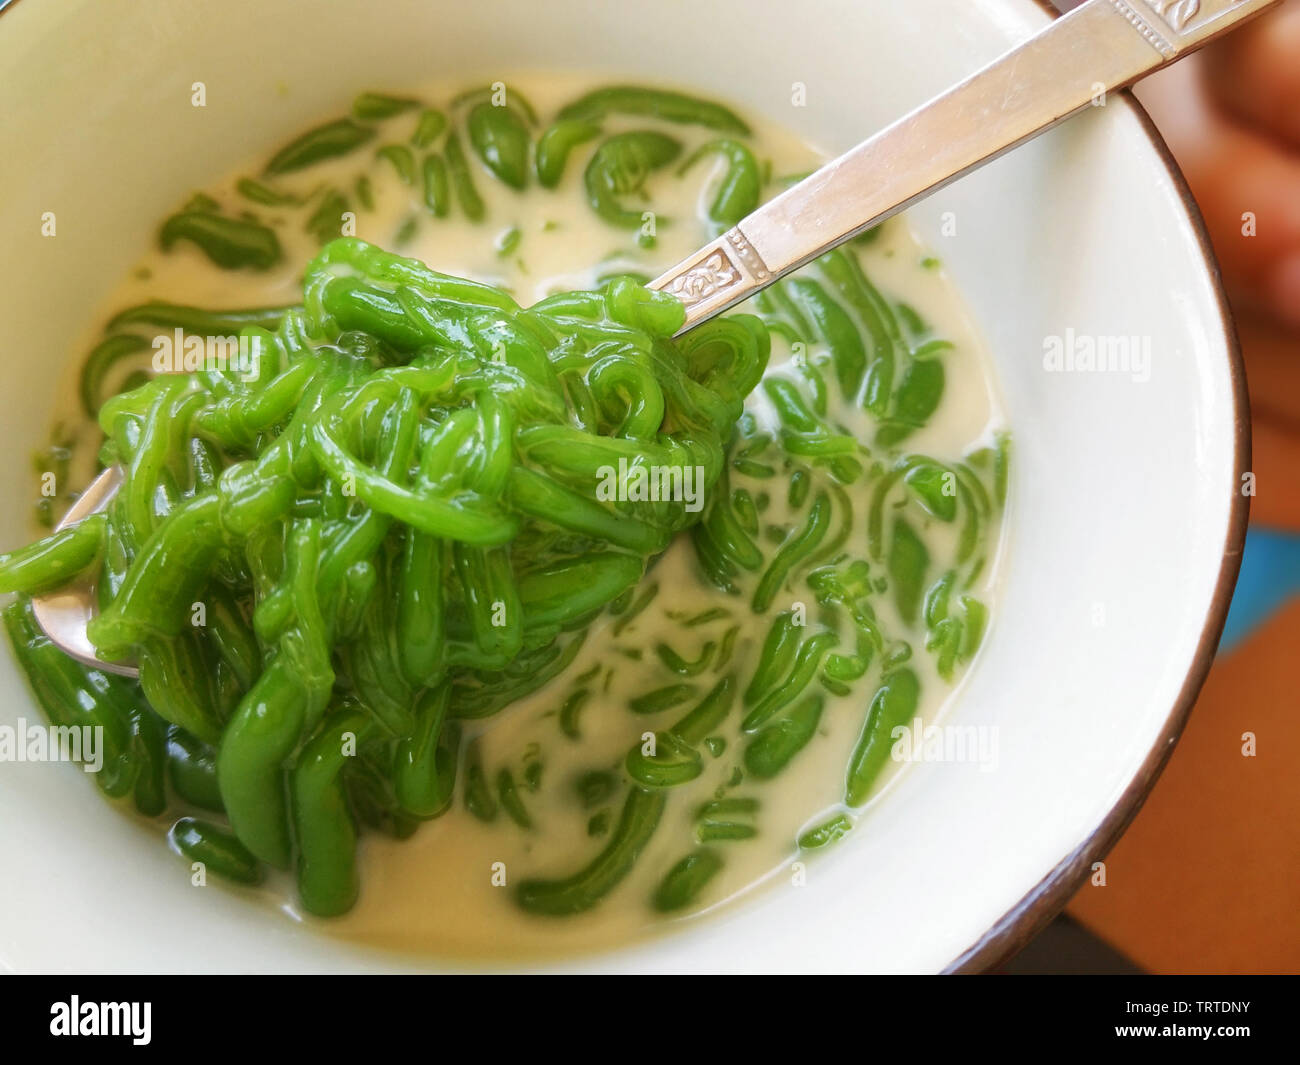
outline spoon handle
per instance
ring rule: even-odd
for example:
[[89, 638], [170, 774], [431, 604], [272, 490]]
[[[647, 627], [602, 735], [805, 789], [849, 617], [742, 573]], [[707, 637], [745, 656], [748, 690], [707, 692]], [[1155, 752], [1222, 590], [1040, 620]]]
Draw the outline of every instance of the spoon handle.
[[886, 128], [767, 203], [652, 282], [649, 288], [674, 292], [687, 306], [686, 330], [745, 299], [791, 271], [1087, 107], [1104, 102], [1106, 91], [1121, 88], [1175, 61], [1248, 18], [1264, 11], [1279, 0], [1089, 0], [962, 82]]

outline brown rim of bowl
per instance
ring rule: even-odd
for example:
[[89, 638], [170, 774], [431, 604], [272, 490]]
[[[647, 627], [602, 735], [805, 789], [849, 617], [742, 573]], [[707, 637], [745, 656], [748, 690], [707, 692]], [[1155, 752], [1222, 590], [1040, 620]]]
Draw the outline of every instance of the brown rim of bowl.
[[[1156, 741], [1132, 781], [1092, 834], [1019, 900], [972, 945], [945, 968], [944, 973], [978, 973], [1001, 966], [1030, 942], [1063, 908], [1089, 877], [1093, 864], [1107, 855], [1141, 808], [1168, 761], [1212, 666], [1237, 580], [1248, 521], [1249, 498], [1235, 489], [1218, 577], [1202, 632], [1183, 684]], [[1250, 413], [1244, 364], [1234, 321], [1227, 302], [1218, 265], [1202, 215], [1177, 162], [1148, 113], [1128, 89], [1118, 94], [1143, 127], [1151, 146], [1162, 161], [1183, 204], [1214, 288], [1226, 344], [1233, 398], [1235, 427], [1234, 484], [1239, 486], [1250, 465], [1251, 447]], [[1060, 13], [1045, 0], [1028, 0], [1056, 18]]]
[[[1183, 685], [1153, 749], [1126, 790], [1092, 834], [1006, 912], [991, 928], [944, 969], [945, 973], [975, 973], [998, 967], [1016, 954], [1055, 917], [1087, 879], [1093, 862], [1105, 857], [1137, 814], [1168, 760], [1210, 670], [1224, 626], [1240, 566], [1249, 510], [1248, 497], [1237, 491], [1234, 496], [1219, 574], [1204, 628]], [[1236, 484], [1249, 467], [1251, 450], [1250, 415], [1243, 360], [1234, 322], [1224, 293], [1220, 271], [1200, 211], [1174, 157], [1148, 114], [1128, 89], [1116, 94], [1137, 118], [1182, 200], [1216, 292], [1217, 306], [1225, 337], [1234, 402]], [[1062, 13], [1047, 0], [1024, 0], [1054, 19]], [[0, 0], [0, 15], [17, 4], [17, 0]]]

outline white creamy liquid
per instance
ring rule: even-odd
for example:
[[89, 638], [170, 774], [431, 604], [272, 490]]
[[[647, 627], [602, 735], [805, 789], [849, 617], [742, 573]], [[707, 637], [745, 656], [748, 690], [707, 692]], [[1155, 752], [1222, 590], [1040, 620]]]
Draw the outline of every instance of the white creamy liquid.
[[[739, 697], [719, 735], [728, 741], [720, 757], [704, 756], [704, 775], [671, 791], [661, 824], [629, 875], [592, 912], [563, 918], [529, 916], [515, 904], [512, 888], [531, 876], [568, 876], [603, 848], [607, 835], [592, 838], [570, 782], [584, 770], [620, 770], [627, 752], [648, 731], [666, 728], [688, 711], [694, 700], [652, 717], [629, 712], [626, 699], [675, 682], [653, 652], [660, 640], [692, 659], [703, 640], [719, 641], [731, 624], [742, 623], [730, 664], [744, 689], [773, 615], [798, 600], [807, 603], [811, 626], [818, 610], [807, 587], [784, 589], [765, 618], [751, 615], [747, 598], [715, 591], [698, 574], [690, 540], [682, 535], [646, 577], [663, 589], [652, 605], [617, 637], [607, 616], [596, 623], [569, 670], [535, 693], [483, 722], [466, 722], [466, 739], [477, 738], [489, 783], [503, 764], [521, 781], [522, 754], [539, 744], [545, 766], [539, 791], [521, 793], [535, 827], [525, 832], [502, 813], [486, 825], [464, 810], [459, 779], [453, 808], [402, 842], [362, 829], [360, 853], [361, 897], [353, 912], [333, 920], [304, 919], [328, 933], [395, 950], [454, 957], [519, 958], [594, 950], [692, 921], [767, 882], [787, 886], [798, 833], [835, 812], [843, 797], [845, 770], [879, 674], [875, 665], [850, 698], [828, 697], [818, 734], [776, 779], [727, 792], [760, 799], [755, 839], [715, 844], [726, 864], [700, 897], [703, 909], [672, 919], [654, 913], [648, 901], [664, 872], [693, 848], [694, 813], [734, 771], [744, 748]], [[610, 228], [587, 205], [580, 178], [592, 144], [574, 150], [559, 189], [515, 192], [489, 176], [460, 134], [487, 212], [484, 223], [469, 222], [454, 202], [450, 218], [434, 219], [423, 204], [420, 180], [407, 187], [373, 150], [386, 143], [407, 143], [415, 116], [392, 118], [375, 141], [347, 157], [279, 179], [276, 186], [306, 193], [324, 182], [348, 191], [358, 237], [423, 260], [436, 269], [502, 285], [525, 305], [554, 291], [590, 287], [619, 266], [653, 276], [703, 243], [709, 235], [702, 218], [723, 165], [715, 156], [680, 179], [672, 166], [653, 175], [646, 187], [658, 218], [656, 247], [638, 249], [633, 232]], [[942, 356], [948, 376], [943, 401], [927, 427], [908, 438], [904, 447], [950, 461], [989, 441], [1001, 422], [989, 358], [951, 284], [899, 218], [895, 219], [859, 254], [867, 274], [888, 299], [908, 303], [955, 349]], [[215, 308], [286, 304], [299, 301], [302, 268], [317, 249], [298, 213], [251, 205], [233, 192], [238, 177], [259, 172], [259, 159], [208, 191], [230, 212], [252, 208], [277, 230], [286, 258], [269, 273], [219, 270], [191, 245], [147, 252], [86, 334], [89, 349], [108, 313], [151, 299]], [[754, 152], [777, 176], [803, 173], [824, 158], [788, 130], [746, 114], [755, 129]], [[594, 85], [573, 76], [530, 76], [512, 80], [546, 120], [563, 104]], [[924, 684], [920, 717], [932, 724], [957, 689], [939, 680], [921, 640], [913, 636], [913, 666]], [[601, 666], [593, 695], [580, 714], [580, 741], [561, 735], [555, 715], [575, 676]], [[605, 133], [654, 126], [682, 139], [686, 151], [716, 136], [711, 130], [612, 116]], [[971, 591], [996, 613], [994, 598], [1000, 531], [988, 530], [989, 562]], [[870, 489], [862, 480], [848, 488], [858, 516], [846, 550], [866, 557], [864, 509]], [[464, 84], [394, 89], [443, 109]], [[289, 879], [278, 877], [253, 895], [297, 913]], [[735, 616], [685, 631], [668, 615], [697, 615], [716, 604]], [[362, 210], [350, 190], [363, 170], [371, 175], [376, 210]], [[788, 478], [779, 475], [768, 482], [773, 504], [762, 522], [779, 520]], [[886, 632], [904, 634], [887, 596], [872, 599]], [[504, 257], [493, 248], [499, 235], [514, 226], [522, 233], [516, 251]], [[411, 242], [394, 248], [394, 237], [411, 216], [420, 219]], [[771, 372], [781, 373], [789, 345], [774, 336]], [[932, 549], [954, 531], [937, 525], [923, 532]], [[703, 694], [719, 677], [710, 669], [693, 681]], [[838, 847], [872, 830], [868, 814]], [[624, 791], [614, 796], [611, 815], [616, 821]], [[178, 205], [158, 204], [160, 218]], [[774, 546], [758, 538], [770, 558]]]

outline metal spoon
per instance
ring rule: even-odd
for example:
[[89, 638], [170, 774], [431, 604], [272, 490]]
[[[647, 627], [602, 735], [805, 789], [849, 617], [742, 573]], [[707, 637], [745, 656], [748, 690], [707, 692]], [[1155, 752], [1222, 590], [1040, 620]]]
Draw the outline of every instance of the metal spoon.
[[[671, 292], [687, 304], [685, 331], [757, 293], [790, 272], [1104, 98], [1105, 92], [1122, 88], [1179, 59], [1280, 0], [1088, 0], [1021, 45], [804, 179], [653, 281], [648, 287]], [[96, 611], [91, 591], [80, 587], [33, 599], [34, 617], [55, 644], [85, 664], [129, 676], [137, 675], [134, 666], [100, 661], [86, 637], [86, 624]], [[119, 468], [99, 475], [58, 526], [66, 527], [107, 506], [123, 479]]]
[[1107, 91], [1123, 88], [1179, 59], [1274, 4], [1277, 0], [1088, 0], [1022, 44], [810, 175], [652, 282], [649, 287], [671, 291], [688, 304], [686, 330], [758, 292], [776, 280], [962, 176], [1100, 101]]

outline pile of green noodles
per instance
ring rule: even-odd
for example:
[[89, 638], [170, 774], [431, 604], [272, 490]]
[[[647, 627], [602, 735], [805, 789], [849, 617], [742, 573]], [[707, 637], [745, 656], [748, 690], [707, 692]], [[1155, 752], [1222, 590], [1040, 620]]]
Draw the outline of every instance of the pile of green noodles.
[[139, 684], [73, 663], [48, 644], [22, 598], [5, 613], [11, 639], [52, 722], [103, 726], [106, 768], [100, 785], [155, 815], [167, 805], [161, 767], [171, 758], [173, 784], [188, 803], [224, 813], [230, 829], [188, 817], [177, 823], [172, 838], [184, 852], [246, 882], [261, 878], [261, 863], [296, 870], [304, 908], [323, 916], [348, 910], [357, 895], [355, 819], [400, 835], [448, 808], [459, 756], [459, 719], [485, 717], [546, 682], [571, 662], [593, 617], [634, 588], [651, 560], [701, 515], [679, 499], [619, 499], [633, 493], [600, 491], [614, 469], [627, 478], [637, 467], [697, 471], [705, 495], [721, 478], [728, 439], [766, 365], [770, 339], [760, 320], [746, 314], [717, 319], [673, 342], [685, 314], [677, 299], [618, 278], [599, 291], [555, 295], [525, 310], [497, 288], [441, 274], [355, 239], [329, 243], [307, 269], [302, 306], [285, 312], [276, 329], [243, 329], [245, 363], [162, 377], [109, 399], [99, 411], [103, 463], [121, 465], [124, 482], [106, 511], [0, 560], [0, 589], [29, 596], [86, 576], [96, 582], [101, 608], [88, 633], [101, 658], [138, 664]]
[[[621, 270], [629, 247], [654, 248], [652, 187], [703, 175], [704, 230], [722, 233], [791, 181], [760, 155], [747, 123], [723, 104], [667, 90], [619, 84], [593, 89], [544, 117], [516, 89], [494, 82], [443, 102], [363, 92], [348, 113], [300, 134], [220, 200], [199, 192], [161, 224], [159, 247], [202, 256], [218, 270], [263, 273], [286, 265], [295, 228], [316, 248], [299, 306], [217, 311], [154, 301], [118, 311], [80, 370], [80, 405], [104, 430], [103, 464], [123, 468], [124, 482], [108, 511], [0, 559], [0, 590], [21, 593], [3, 615], [16, 655], [52, 724], [102, 733], [100, 790], [172, 822], [171, 845], [203, 869], [249, 884], [269, 866], [296, 869], [304, 908], [328, 916], [354, 905], [358, 829], [404, 837], [460, 799], [468, 816], [532, 832], [545, 754], [536, 743], [486, 767], [471, 718], [485, 718], [553, 680], [559, 737], [578, 743], [584, 703], [629, 716], [627, 758], [546, 776], [599, 844], [569, 876], [514, 880], [513, 900], [530, 914], [567, 915], [596, 907], [630, 872], [661, 825], [690, 823], [648, 903], [666, 913], [696, 906], [770, 809], [763, 792], [847, 712], [857, 738], [845, 752], [842, 803], [818, 812], [790, 843], [807, 854], [845, 837], [887, 773], [897, 728], [913, 726], [931, 678], [950, 683], [979, 649], [989, 618], [980, 591], [995, 556], [1010, 454], [1006, 433], [951, 457], [908, 450], [944, 404], [954, 351], [912, 308], [875, 288], [857, 251], [882, 236], [875, 228], [758, 294], [749, 314], [713, 321], [673, 342], [683, 309], [630, 275], [521, 310], [507, 294], [337, 236], [357, 211], [377, 230], [385, 178], [401, 190], [404, 213], [383, 239], [397, 250], [448, 221], [505, 223], [518, 216], [500, 191], [573, 190], [602, 222]], [[139, 682], [81, 666], [54, 647], [35, 622], [28, 597], [79, 579], [94, 580], [102, 608], [90, 631], [101, 657], [139, 664]], [[647, 567], [680, 530], [689, 535], [694, 576], [689, 599]], [[153, 378], [140, 362], [170, 333], [184, 358], [215, 363], [185, 375]], [[36, 467], [67, 496], [74, 439], [59, 427]], [[495, 252], [522, 272], [538, 240], [516, 223], [498, 233]], [[611, 616], [593, 665], [568, 670], [601, 612]], [[653, 641], [632, 626], [652, 606], [665, 623]], [[43, 496], [37, 515], [50, 526], [56, 503]], [[318, 166], [355, 159], [353, 172]]]

